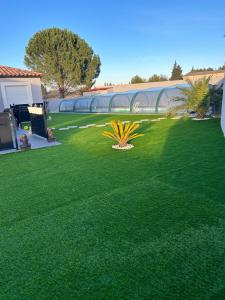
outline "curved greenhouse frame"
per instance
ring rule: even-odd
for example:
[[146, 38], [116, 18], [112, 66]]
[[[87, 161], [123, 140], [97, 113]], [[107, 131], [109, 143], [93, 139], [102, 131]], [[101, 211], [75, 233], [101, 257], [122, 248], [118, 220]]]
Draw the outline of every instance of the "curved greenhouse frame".
[[122, 113], [126, 112], [130, 112], [130, 107], [131, 103], [134, 93], [134, 92], [130, 93], [122, 93], [114, 94], [111, 98], [109, 106], [109, 112]]
[[179, 105], [184, 102], [180, 101], [182, 100], [176, 102], [173, 100], [185, 97], [181, 94], [181, 93], [179, 89], [175, 87], [170, 87], [172, 88], [165, 88], [162, 92], [158, 100], [156, 111], [158, 113], [165, 112], [172, 107]]
[[59, 112], [74, 112], [74, 99], [69, 99], [71, 100], [62, 100], [60, 103], [59, 108]]
[[59, 109], [60, 112], [94, 113], [140, 113], [154, 114], [161, 113], [165, 112], [171, 108], [182, 103], [182, 101], [172, 101], [175, 99], [183, 98], [182, 97], [179, 87], [188, 87], [187, 83], [182, 85], [160, 88], [155, 88], [143, 90], [136, 91], [132, 91], [120, 93], [113, 93], [88, 97], [86, 96], [73, 99], [66, 99], [61, 101]]
[[161, 89], [152, 89], [150, 90], [145, 90], [137, 92], [132, 99], [130, 109], [131, 112], [138, 113], [156, 113], [156, 108], [159, 95], [161, 94], [163, 90]]
[[74, 112], [90, 112], [90, 106], [93, 98], [91, 97], [81, 97], [74, 100]]
[[109, 112], [110, 103], [111, 99], [114, 96], [111, 94], [105, 94], [103, 95], [99, 95], [94, 97], [91, 102], [90, 108], [90, 112], [97, 113], [104, 113]]

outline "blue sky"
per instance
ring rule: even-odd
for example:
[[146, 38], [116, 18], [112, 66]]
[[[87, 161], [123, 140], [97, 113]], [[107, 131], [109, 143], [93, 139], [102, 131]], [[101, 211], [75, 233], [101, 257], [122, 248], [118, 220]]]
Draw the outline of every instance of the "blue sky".
[[105, 82], [120, 83], [129, 82], [130, 78], [137, 74], [147, 78], [154, 73], [170, 75], [171, 69], [175, 59], [182, 66], [184, 73], [189, 71], [192, 66], [199, 67], [217, 67], [225, 63], [225, 40], [223, 36], [225, 32], [225, 1], [194, 0], [184, 1], [163, 0], [159, 1], [143, 0], [85, 1], [68, 0], [60, 1], [45, 1], [41, 0], [35, 1], [9, 1], [0, 2], [0, 18], [1, 22], [0, 31], [1, 41], [0, 46], [0, 65], [6, 65], [24, 68], [23, 61], [25, 47], [30, 37], [38, 30], [51, 27], [67, 28], [77, 33], [89, 43], [100, 56], [102, 63], [101, 74], [97, 81], [99, 85]]

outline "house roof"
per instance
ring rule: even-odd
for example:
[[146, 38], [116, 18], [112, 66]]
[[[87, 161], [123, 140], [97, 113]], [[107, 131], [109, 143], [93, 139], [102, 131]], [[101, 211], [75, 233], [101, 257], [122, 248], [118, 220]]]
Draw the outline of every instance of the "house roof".
[[0, 64], [0, 77], [9, 78], [13, 78], [17, 77], [18, 78], [23, 77], [21, 78], [28, 77], [26, 78], [33, 77], [41, 77], [42, 75], [42, 73], [32, 71], [28, 70], [24, 70], [7, 66], [1, 66]]
[[192, 72], [193, 71], [189, 72], [182, 77], [189, 76], [202, 75], [206, 75], [221, 74], [219, 73], [225, 74], [225, 70], [217, 70], [213, 71], [204, 71], [194, 72], [196, 71]]
[[96, 91], [107, 90], [111, 88], [112, 88], [112, 86], [108, 86], [106, 87], [97, 87], [90, 89], [89, 89], [85, 92], [92, 92]]

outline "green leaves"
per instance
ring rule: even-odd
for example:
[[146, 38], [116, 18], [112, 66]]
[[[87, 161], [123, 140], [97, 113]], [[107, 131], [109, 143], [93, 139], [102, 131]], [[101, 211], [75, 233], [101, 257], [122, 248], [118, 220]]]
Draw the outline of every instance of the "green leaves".
[[142, 78], [138, 75], [134, 76], [131, 80], [131, 84], [143, 83], [147, 81], [146, 80]]
[[172, 72], [170, 79], [171, 80], [179, 80], [183, 79], [182, 70], [181, 66], [175, 61]]
[[[184, 97], [182, 99], [185, 103], [182, 107], [186, 109], [187, 110], [191, 110], [196, 112], [198, 116], [203, 118], [208, 110], [210, 104], [209, 85], [210, 77], [206, 78], [199, 80], [194, 81], [188, 80], [187, 81], [190, 87], [186, 88], [179, 88], [179, 89], [181, 93]], [[176, 107], [175, 106], [175, 110], [179, 110], [180, 106]]]
[[113, 128], [113, 133], [108, 131], [104, 131], [103, 134], [103, 136], [110, 138], [116, 141], [117, 141], [119, 146], [122, 147], [126, 146], [128, 141], [132, 140], [139, 137], [143, 136], [145, 134], [135, 133], [134, 133], [136, 129], [137, 129], [141, 126], [139, 124], [131, 123], [124, 124], [120, 121], [115, 121], [115, 120], [111, 122], [112, 130]]
[[79, 86], [92, 86], [95, 81], [94, 80], [100, 75], [100, 66], [101, 64], [99, 56], [95, 54], [90, 46], [76, 34], [66, 29], [50, 28], [37, 32], [30, 40], [26, 48], [26, 54], [24, 60], [26, 66], [33, 70], [38, 71], [43, 73], [43, 79], [46, 84], [56, 86], [57, 86], [61, 93], [62, 98], [70, 88], [75, 88]]

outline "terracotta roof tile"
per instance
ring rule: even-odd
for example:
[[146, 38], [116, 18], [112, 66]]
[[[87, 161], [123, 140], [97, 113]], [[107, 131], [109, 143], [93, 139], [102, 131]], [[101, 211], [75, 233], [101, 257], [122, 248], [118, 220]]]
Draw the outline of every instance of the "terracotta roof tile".
[[15, 77], [41, 77], [42, 75], [42, 73], [27, 70], [17, 69], [19, 68], [14, 68], [6, 66], [1, 66], [0, 64], [0, 77], [6, 77], [4, 78]]

